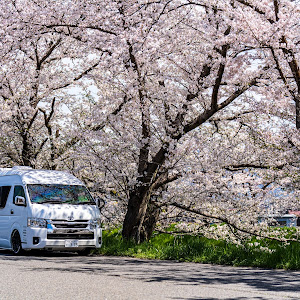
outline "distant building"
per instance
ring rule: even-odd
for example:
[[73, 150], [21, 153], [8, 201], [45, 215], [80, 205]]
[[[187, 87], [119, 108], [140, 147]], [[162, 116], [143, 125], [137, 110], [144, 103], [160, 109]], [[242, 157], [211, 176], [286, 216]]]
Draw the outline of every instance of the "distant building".
[[259, 217], [258, 221], [261, 222], [268, 222], [269, 226], [276, 226], [289, 227], [293, 227], [300, 226], [300, 210], [298, 216], [290, 211], [288, 214], [278, 215], [271, 215], [260, 217]]
[[289, 214], [293, 214], [296, 215], [297, 219], [297, 223], [296, 226], [300, 226], [300, 211], [289, 211]]

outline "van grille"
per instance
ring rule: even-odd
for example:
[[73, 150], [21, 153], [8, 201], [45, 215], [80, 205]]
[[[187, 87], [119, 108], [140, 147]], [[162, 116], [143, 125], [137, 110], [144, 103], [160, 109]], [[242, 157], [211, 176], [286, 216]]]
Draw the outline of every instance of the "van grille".
[[59, 220], [55, 219], [57, 220], [49, 220], [47, 226], [48, 230], [47, 239], [76, 239], [80, 240], [87, 239], [94, 239], [94, 234], [93, 230], [90, 229], [89, 220], [76, 220], [72, 221], [64, 220]]
[[87, 228], [87, 224], [55, 224], [55, 227], [58, 228]]
[[74, 239], [78, 240], [89, 239], [94, 239], [94, 233], [92, 232], [88, 233], [74, 233], [76, 234], [70, 233], [50, 233], [47, 235], [47, 239]]
[[69, 229], [76, 228], [87, 228], [88, 226], [88, 220], [76, 220], [72, 221], [60, 220], [52, 220], [51, 223], [54, 227], [55, 228], [71, 228]]

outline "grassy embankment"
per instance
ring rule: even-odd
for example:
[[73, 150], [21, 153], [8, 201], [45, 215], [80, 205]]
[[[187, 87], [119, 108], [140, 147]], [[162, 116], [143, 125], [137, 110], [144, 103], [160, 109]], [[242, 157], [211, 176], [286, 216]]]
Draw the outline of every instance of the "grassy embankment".
[[300, 269], [300, 243], [293, 242], [288, 244], [284, 244], [276, 241], [251, 239], [243, 245], [239, 246], [220, 240], [213, 240], [198, 236], [175, 236], [168, 234], [154, 234], [151, 240], [137, 245], [129, 241], [123, 241], [120, 230], [116, 229], [111, 231], [104, 231], [103, 238], [103, 245], [99, 252], [101, 254], [106, 255], [127, 256], [139, 258], [167, 260], [176, 260], [181, 261], [243, 266], [270, 268]]

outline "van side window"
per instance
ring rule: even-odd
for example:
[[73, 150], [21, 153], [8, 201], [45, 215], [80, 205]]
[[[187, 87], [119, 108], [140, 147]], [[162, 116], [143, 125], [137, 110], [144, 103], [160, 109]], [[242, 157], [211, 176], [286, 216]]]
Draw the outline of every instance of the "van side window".
[[15, 197], [17, 196], [21, 196], [25, 198], [25, 194], [24, 189], [22, 186], [15, 186], [14, 189], [13, 203], [15, 203]]
[[7, 200], [11, 187], [12, 186], [0, 186], [0, 208], [4, 208], [6, 204]]

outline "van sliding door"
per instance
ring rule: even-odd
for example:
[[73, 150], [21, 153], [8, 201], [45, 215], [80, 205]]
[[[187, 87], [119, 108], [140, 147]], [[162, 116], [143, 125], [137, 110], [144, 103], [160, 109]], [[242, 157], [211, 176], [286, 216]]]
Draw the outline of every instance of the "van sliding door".
[[9, 248], [10, 246], [10, 216], [10, 203], [12, 203], [12, 195], [11, 186], [0, 186], [0, 247], [3, 248]]

